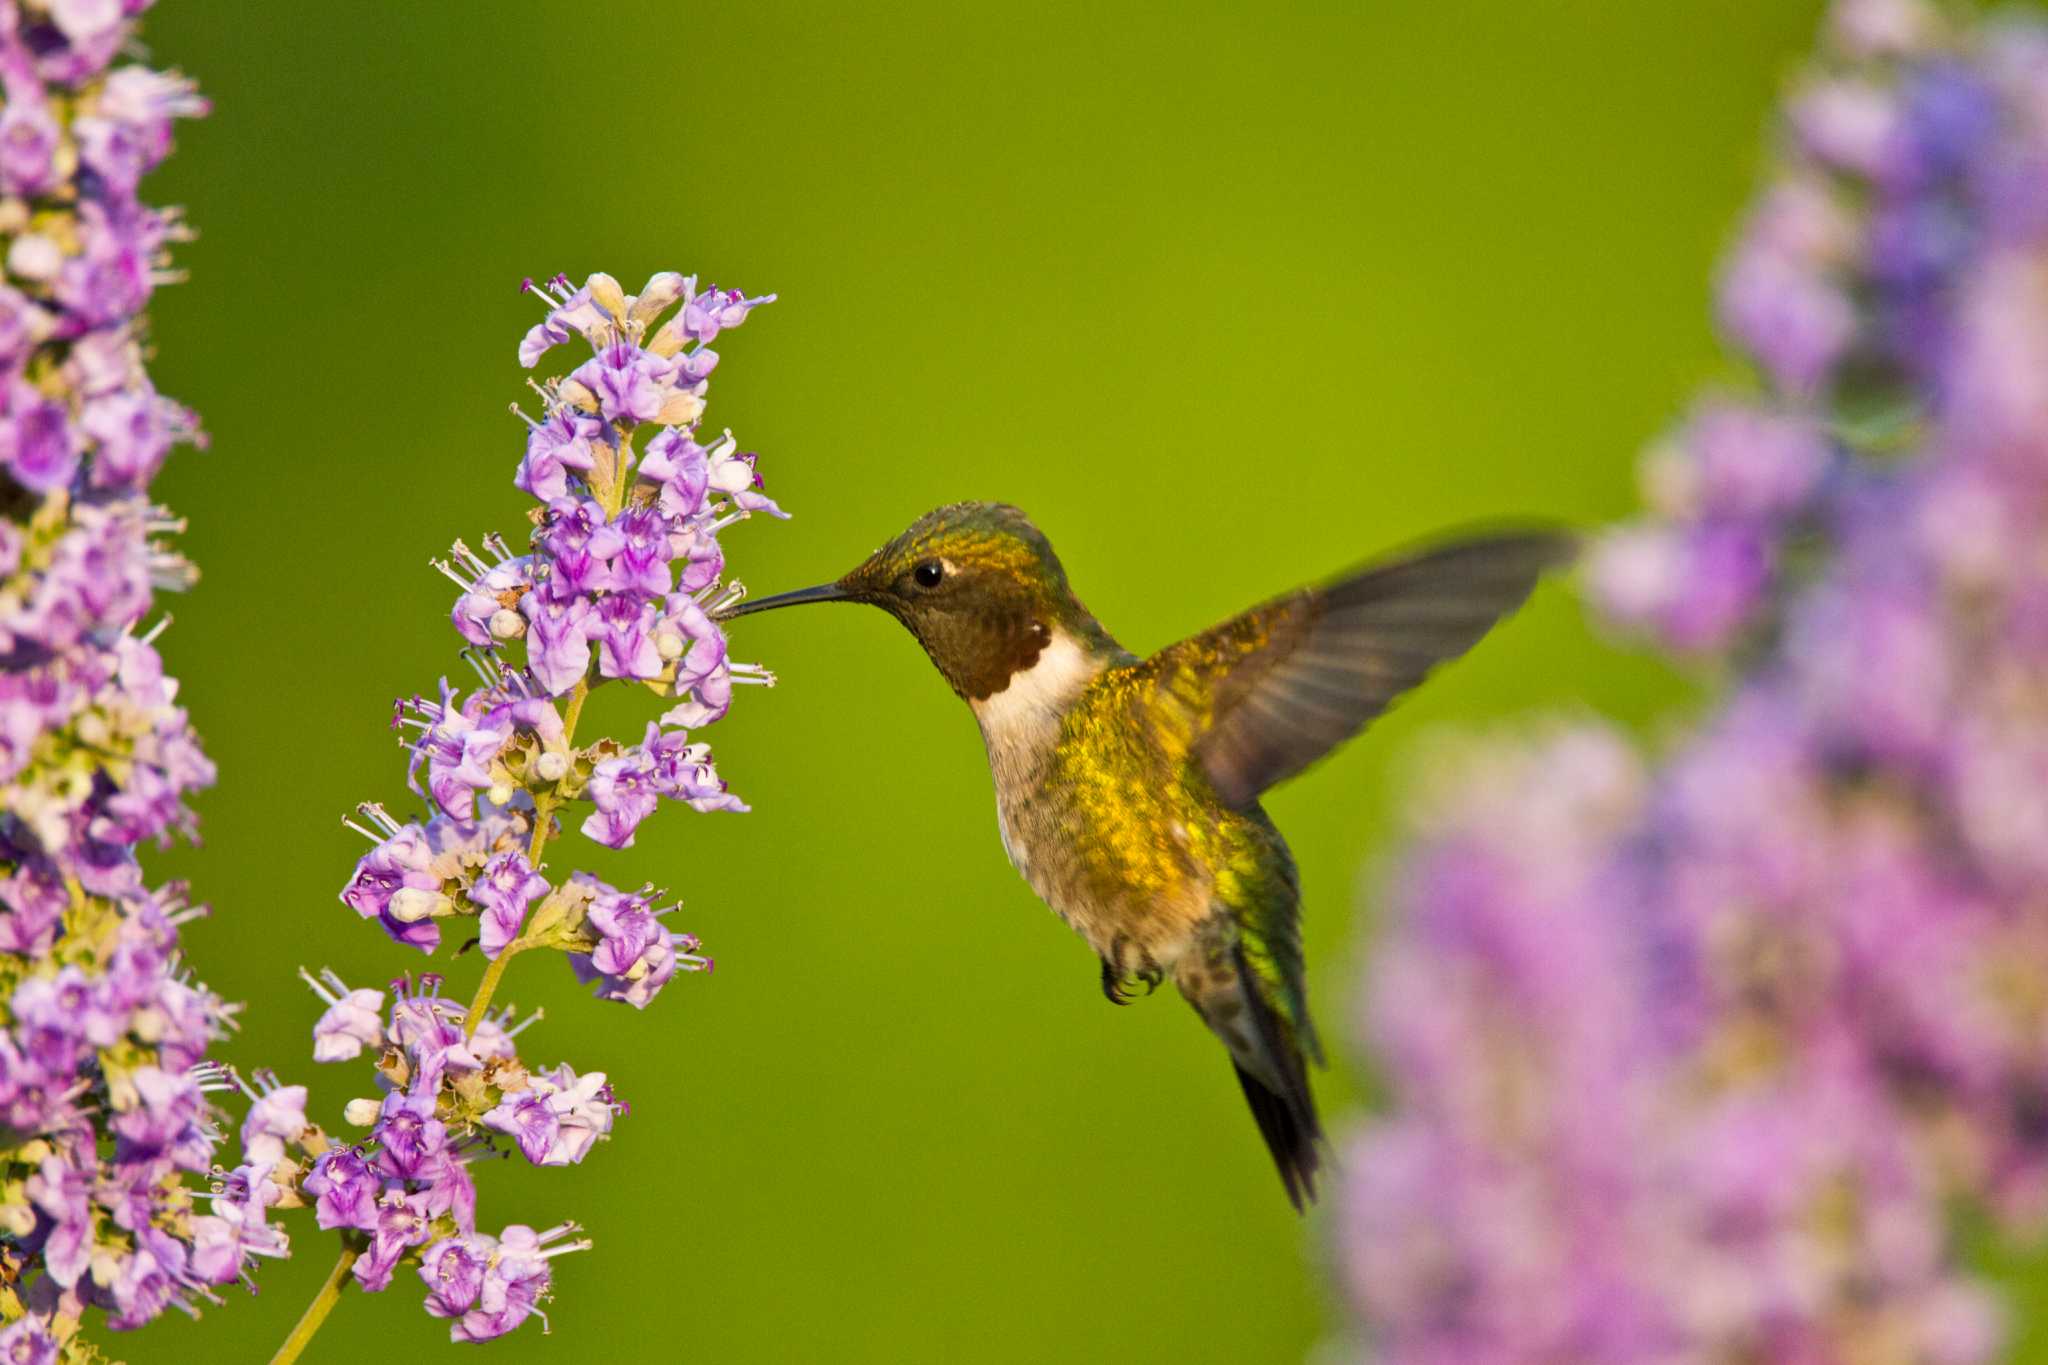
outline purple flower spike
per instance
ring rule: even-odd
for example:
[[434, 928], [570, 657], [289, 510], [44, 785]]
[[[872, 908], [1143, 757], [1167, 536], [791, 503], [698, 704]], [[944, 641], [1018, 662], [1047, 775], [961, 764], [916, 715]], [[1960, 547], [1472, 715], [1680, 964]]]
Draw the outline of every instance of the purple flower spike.
[[2048, 119], [2048, 22], [2033, 13], [1990, 19], [1916, 0], [1837, 0], [1823, 54], [1789, 106], [1779, 165], [1721, 275], [1719, 310], [1730, 339], [1757, 365], [1758, 398], [1714, 398], [1644, 460], [1645, 513], [1597, 542], [1586, 584], [1599, 613], [1706, 670], [1700, 714], [1653, 765], [1618, 728], [1587, 723], [1521, 742], [1475, 741], [1436, 764], [1386, 905], [1360, 1018], [1395, 1104], [1354, 1139], [1343, 1164], [1335, 1234], [1360, 1336], [1384, 1362], [1852, 1361], [1882, 1339], [1914, 1359], [1980, 1365], [2009, 1356], [2005, 1312], [1955, 1228], [1954, 1210], [2031, 1235], [2048, 1209], [2048, 1134], [2037, 1121], [2047, 1070], [2033, 988], [2048, 869], [2048, 560]]
[[[643, 1007], [680, 971], [709, 969], [694, 937], [667, 929], [647, 893], [624, 894], [581, 872], [551, 879], [539, 857], [586, 800], [580, 829], [601, 845], [624, 849], [665, 798], [701, 810], [745, 810], [719, 779], [707, 747], [674, 726], [710, 724], [730, 707], [735, 684], [774, 681], [760, 666], [732, 660], [715, 618], [744, 593], [727, 582], [720, 533], [757, 513], [783, 515], [762, 491], [756, 455], [739, 452], [730, 432], [704, 444], [698, 426], [719, 356], [705, 344], [771, 298], [695, 289], [692, 279], [662, 271], [631, 296], [609, 275], [525, 285], [548, 309], [519, 347], [527, 366], [580, 337], [590, 354], [567, 375], [536, 380], [543, 411], [526, 419], [525, 447], [513, 482], [537, 502], [524, 554], [495, 534], [433, 563], [457, 590], [448, 616], [479, 684], [464, 697], [443, 680], [435, 700], [418, 694], [396, 705], [392, 723], [408, 753], [407, 784], [428, 809], [410, 820], [365, 803], [349, 824], [372, 842], [340, 898], [399, 942], [433, 951], [449, 918], [477, 915], [476, 942], [497, 973], [515, 953], [560, 949], [599, 996]], [[352, 1272], [367, 1292], [387, 1287], [400, 1264], [417, 1264], [431, 1314], [450, 1319], [453, 1340], [482, 1341], [514, 1329], [547, 1293], [551, 1257], [587, 1246], [567, 1223], [542, 1233], [516, 1224], [496, 1239], [475, 1232], [476, 1187], [467, 1163], [497, 1149], [502, 1134], [535, 1166], [581, 1163], [623, 1110], [601, 1073], [522, 1065], [516, 1038], [540, 1017], [443, 997], [437, 975], [395, 982], [388, 1018], [380, 994], [302, 973], [327, 1007], [314, 1033], [321, 1060], [374, 1055], [379, 1096], [353, 1099], [344, 1116], [365, 1131], [361, 1146], [326, 1148], [300, 1184], [320, 1223], [367, 1243]], [[297, 1095], [260, 1078], [245, 1133], [255, 1185], [291, 1178], [290, 1147], [307, 1132]], [[669, 726], [649, 725], [639, 747], [575, 732], [591, 692], [612, 682], [636, 683], [667, 699]], [[114, 472], [154, 468], [157, 423], [174, 428], [176, 413], [131, 406], [96, 409], [90, 428]], [[218, 1275], [262, 1252], [232, 1198], [205, 1225], [203, 1279]], [[39, 692], [9, 693], [0, 678], [0, 764], [27, 761], [44, 723]], [[0, 368], [43, 327], [33, 299], [0, 290]], [[53, 1024], [25, 1041], [44, 1055], [66, 1060], [89, 1046], [72, 1022], [94, 1015], [49, 1009]], [[131, 840], [157, 832], [173, 817], [140, 799], [104, 823], [98, 837]], [[0, 928], [43, 934], [66, 913], [61, 885]], [[20, 1086], [0, 1104], [41, 1118], [64, 1101]], [[102, 148], [111, 166], [150, 141], [138, 127]], [[34, 551], [0, 527], [0, 565]], [[137, 1279], [138, 1298], [176, 1278], [153, 1270]], [[95, 369], [106, 359], [87, 352], [75, 362]], [[146, 593], [148, 562], [131, 571]]]
[[[278, 1196], [267, 1174], [250, 1186], [251, 1166], [219, 1179], [220, 1145], [238, 1121], [211, 1099], [233, 1083], [206, 1055], [229, 1026], [232, 1010], [198, 981], [180, 942], [181, 925], [200, 914], [177, 884], [150, 885], [137, 849], [195, 832], [189, 797], [214, 777], [153, 646], [165, 623], [154, 594], [187, 585], [194, 573], [171, 543], [183, 524], [158, 504], [151, 483], [174, 447], [201, 439], [193, 415], [157, 392], [148, 372], [146, 306], [156, 286], [178, 276], [169, 249], [188, 235], [176, 217], [140, 200], [141, 180], [170, 150], [172, 120], [205, 111], [188, 82], [117, 59], [140, 51], [135, 18], [147, 5], [114, 0], [0, 1], [0, 257], [8, 268], [0, 292], [0, 644], [0, 774], [9, 821], [0, 836], [0, 1130], [11, 1153], [0, 1358], [29, 1363], [89, 1354], [102, 1328], [139, 1328], [169, 1307], [190, 1310], [281, 1244], [259, 1228], [261, 1202]], [[293, 1096], [267, 1082], [248, 1140], [264, 1151], [288, 1145]], [[219, 1183], [213, 1214], [197, 1187]]]

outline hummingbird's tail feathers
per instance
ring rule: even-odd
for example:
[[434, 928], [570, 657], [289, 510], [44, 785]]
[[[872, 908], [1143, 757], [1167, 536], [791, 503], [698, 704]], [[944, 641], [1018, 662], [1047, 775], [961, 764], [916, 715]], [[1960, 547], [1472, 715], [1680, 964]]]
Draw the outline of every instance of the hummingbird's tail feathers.
[[1292, 1203], [1301, 1212], [1314, 1200], [1323, 1136], [1309, 1084], [1303, 1050], [1293, 1025], [1267, 998], [1240, 942], [1212, 959], [1182, 965], [1176, 983], [1210, 1028], [1228, 1046], [1240, 1085]]
[[1208, 692], [1207, 716], [1197, 726], [1191, 750], [1218, 796], [1243, 809], [1273, 784], [1295, 775], [1362, 728], [1439, 665], [1464, 653], [1527, 598], [1544, 572], [1572, 560], [1578, 539], [1557, 531], [1517, 529], [1476, 534], [1365, 568], [1325, 585], [1274, 600], [1161, 653], [1182, 678], [1182, 694]]
[[1321, 1164], [1320, 1135], [1312, 1109], [1309, 1114], [1310, 1127], [1304, 1127], [1296, 1107], [1240, 1065], [1233, 1067], [1248, 1103], [1277, 1168], [1295, 1211], [1304, 1213], [1316, 1197], [1315, 1178]]

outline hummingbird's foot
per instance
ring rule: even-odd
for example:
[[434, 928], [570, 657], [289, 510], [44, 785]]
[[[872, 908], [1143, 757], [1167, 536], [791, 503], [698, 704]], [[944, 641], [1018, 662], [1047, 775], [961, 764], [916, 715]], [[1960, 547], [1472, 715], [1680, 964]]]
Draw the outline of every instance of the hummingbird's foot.
[[1142, 967], [1134, 971], [1123, 964], [1128, 940], [1119, 935], [1112, 944], [1111, 953], [1101, 959], [1101, 984], [1104, 995], [1112, 1004], [1121, 1005], [1128, 1004], [1132, 997], [1129, 987], [1132, 982], [1143, 982], [1147, 997], [1155, 992], [1164, 977], [1163, 969], [1147, 954]]

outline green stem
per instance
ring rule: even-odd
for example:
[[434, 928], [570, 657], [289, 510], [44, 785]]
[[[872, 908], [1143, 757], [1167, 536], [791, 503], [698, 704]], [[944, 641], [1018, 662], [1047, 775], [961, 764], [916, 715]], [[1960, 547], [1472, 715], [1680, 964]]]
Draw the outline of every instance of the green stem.
[[489, 963], [482, 976], [477, 991], [465, 1016], [464, 1025], [464, 1037], [473, 1035], [483, 1016], [510, 960], [521, 949], [518, 940], [506, 945], [496, 958]]
[[352, 1242], [344, 1241], [342, 1252], [323, 1285], [287, 1338], [272, 1358], [271, 1365], [289, 1365], [299, 1357], [333, 1309], [349, 1279], [349, 1271], [360, 1254], [360, 1248]]

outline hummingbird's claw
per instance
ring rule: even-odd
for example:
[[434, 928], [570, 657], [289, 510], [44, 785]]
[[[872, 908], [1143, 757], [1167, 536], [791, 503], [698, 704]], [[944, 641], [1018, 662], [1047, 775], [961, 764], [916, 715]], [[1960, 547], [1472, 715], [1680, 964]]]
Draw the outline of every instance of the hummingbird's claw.
[[1146, 988], [1145, 993], [1148, 997], [1156, 991], [1164, 976], [1163, 969], [1146, 954], [1144, 965], [1134, 972], [1122, 965], [1128, 940], [1120, 934], [1112, 943], [1111, 953], [1101, 959], [1101, 984], [1104, 995], [1112, 1004], [1127, 1005], [1132, 997], [1128, 987], [1130, 981], [1142, 982]]

